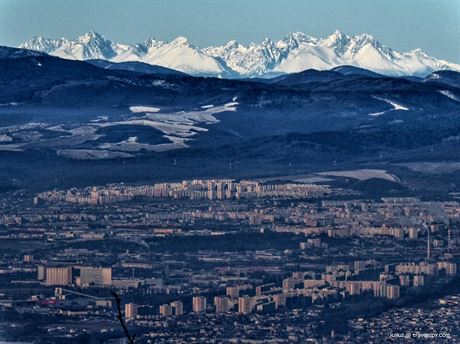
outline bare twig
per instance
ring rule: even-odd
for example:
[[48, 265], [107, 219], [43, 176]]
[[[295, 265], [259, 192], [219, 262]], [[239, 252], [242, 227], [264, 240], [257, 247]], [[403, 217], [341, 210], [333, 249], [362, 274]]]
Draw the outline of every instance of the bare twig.
[[122, 315], [121, 306], [121, 300], [118, 294], [114, 292], [111, 292], [111, 293], [115, 299], [117, 306], [117, 312], [118, 310], [117, 318], [120, 322], [126, 336], [128, 340], [128, 344], [134, 344], [135, 335], [131, 336], [129, 333], [128, 329]]

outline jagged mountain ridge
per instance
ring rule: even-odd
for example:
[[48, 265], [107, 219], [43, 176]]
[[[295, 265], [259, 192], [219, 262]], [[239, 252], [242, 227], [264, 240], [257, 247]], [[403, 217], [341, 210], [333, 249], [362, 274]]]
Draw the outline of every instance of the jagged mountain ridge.
[[267, 38], [259, 43], [252, 43], [246, 46], [235, 41], [231, 41], [221, 46], [201, 48], [193, 44], [186, 37], [179, 37], [169, 42], [158, 40], [151, 38], [142, 43], [132, 44], [121, 44], [109, 40], [99, 33], [89, 32], [74, 40], [62, 39], [48, 39], [37, 36], [19, 46], [22, 48], [44, 52], [59, 57], [77, 60], [102, 59], [117, 62], [137, 61], [173, 69], [195, 76], [211, 76], [228, 78], [267, 77], [298, 72], [308, 69], [326, 70], [343, 65], [349, 65], [366, 69], [389, 76], [426, 76], [435, 71], [442, 70], [460, 71], [459, 65], [431, 57], [419, 49], [402, 53], [385, 46], [369, 34], [350, 36], [336, 30], [332, 35], [324, 39], [312, 37], [300, 32], [292, 33], [277, 42]]

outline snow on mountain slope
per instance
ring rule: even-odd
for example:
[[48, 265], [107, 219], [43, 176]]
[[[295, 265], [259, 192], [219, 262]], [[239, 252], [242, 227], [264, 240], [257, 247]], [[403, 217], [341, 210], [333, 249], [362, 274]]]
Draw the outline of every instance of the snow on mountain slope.
[[332, 50], [326, 47], [306, 45], [307, 46], [301, 46], [288, 54], [286, 58], [281, 61], [279, 65], [275, 69], [275, 71], [286, 73], [294, 73], [309, 69], [325, 70], [342, 64]]
[[229, 68], [243, 76], [260, 76], [274, 70], [277, 64], [281, 61], [282, 57], [280, 50], [276, 45], [276, 43], [269, 39], [265, 39], [259, 44], [252, 43], [248, 46], [244, 46], [235, 41], [231, 41], [220, 47], [211, 47], [204, 49], [204, 52], [215, 58], [220, 58], [225, 61]]
[[184, 37], [179, 37], [170, 42], [153, 46], [148, 49], [147, 53], [143, 56], [142, 61], [146, 63], [157, 65], [174, 69], [190, 74], [195, 75], [224, 76], [230, 76], [230, 71], [218, 60], [205, 54], [201, 49], [193, 45]]
[[20, 48], [38, 51], [41, 51], [47, 53], [51, 53], [62, 47], [67, 47], [71, 44], [67, 39], [63, 38], [59, 39], [49, 39], [38, 36], [34, 36], [33, 38], [26, 42], [22, 43], [19, 47]]
[[42, 51], [58, 57], [77, 60], [98, 59], [104, 59], [108, 60], [113, 58], [122, 52], [125, 47], [120, 44], [116, 44], [104, 38], [101, 34], [92, 31], [77, 38], [76, 40], [70, 41], [64, 38], [58, 39], [47, 39], [36, 36], [31, 40], [20, 45], [20, 48]]
[[36, 37], [20, 45], [21, 48], [41, 51], [64, 58], [81, 60], [94, 59], [103, 59], [115, 62], [138, 61], [175, 69], [192, 75], [226, 77], [265, 77], [278, 74], [291, 73], [313, 68], [320, 70], [329, 69], [343, 65], [348, 65], [363, 68], [386, 75], [399, 76], [411, 75], [424, 76], [438, 70], [451, 70], [460, 71], [460, 65], [451, 63], [431, 57], [419, 49], [402, 53], [385, 46], [368, 34], [350, 36], [336, 30], [332, 35], [324, 39], [314, 38], [300, 32], [291, 33], [279, 41], [273, 41], [267, 38], [259, 43], [252, 43], [246, 46], [235, 41], [231, 41], [221, 46], [202, 48], [196, 46], [183, 37], [179, 37], [170, 42], [161, 41], [152, 38], [144, 42], [130, 45], [115, 43], [94, 32], [90, 32], [71, 41], [64, 39], [50, 39]]
[[439, 92], [450, 99], [451, 99], [457, 102], [460, 102], [460, 98], [456, 97], [451, 91], [445, 90], [440, 90]]

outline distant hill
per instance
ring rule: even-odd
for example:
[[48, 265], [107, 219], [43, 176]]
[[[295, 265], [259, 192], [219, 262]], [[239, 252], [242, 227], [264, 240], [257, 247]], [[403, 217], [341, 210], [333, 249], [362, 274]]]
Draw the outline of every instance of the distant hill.
[[40, 52], [39, 51], [24, 49], [15, 48], [3, 46], [0, 46], [0, 59], [11, 59], [27, 57], [38, 56], [43, 56], [48, 54]]
[[146, 63], [133, 61], [127, 62], [121, 62], [117, 63], [104, 60], [97, 59], [95, 60], [87, 60], [85, 61], [100, 68], [107, 69], [124, 70], [142, 73], [151, 74], [157, 74], [180, 75], [185, 76], [187, 74], [168, 68], [155, 65], [151, 65]]
[[[348, 66], [325, 71], [311, 69], [270, 79], [241, 80], [191, 76], [148, 65], [149, 73], [129, 70], [107, 61], [87, 63], [14, 48], [0, 47], [0, 173], [0, 179], [8, 185], [54, 185], [56, 180], [83, 182], [133, 181], [180, 177], [230, 174], [240, 176], [291, 173], [295, 168], [299, 175], [309, 170], [346, 164], [405, 162], [436, 158], [456, 159], [459, 147], [460, 113], [460, 88], [456, 86], [459, 72], [437, 72], [424, 80], [385, 76]], [[134, 63], [135, 68], [145, 65]]]
[[452, 71], [437, 71], [427, 76], [423, 81], [423, 82], [427, 82], [444, 84], [455, 87], [460, 87], [460, 73]]
[[376, 73], [366, 69], [353, 66], [345, 65], [341, 66], [339, 66], [331, 69], [331, 71], [337, 72], [344, 75], [357, 75], [369, 77], [383, 77], [383, 75], [381, 74]]

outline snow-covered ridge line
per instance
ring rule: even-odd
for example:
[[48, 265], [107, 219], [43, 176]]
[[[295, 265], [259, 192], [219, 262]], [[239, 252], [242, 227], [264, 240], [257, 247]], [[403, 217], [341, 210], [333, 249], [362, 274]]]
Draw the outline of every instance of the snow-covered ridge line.
[[395, 76], [410, 75], [425, 76], [437, 70], [449, 70], [460, 71], [460, 65], [432, 58], [418, 48], [409, 52], [398, 52], [382, 44], [371, 35], [365, 34], [350, 36], [336, 30], [334, 33], [326, 38], [315, 38], [299, 32], [289, 34], [281, 40], [275, 41], [267, 38], [260, 42], [247, 45], [232, 41], [220, 46], [201, 48], [193, 44], [186, 37], [179, 37], [169, 42], [158, 40], [151, 38], [141, 43], [133, 44], [123, 44], [114, 42], [95, 32], [89, 32], [74, 40], [62, 39], [49, 39], [37, 36], [19, 46], [23, 48], [44, 52], [63, 58], [80, 60], [101, 59], [117, 62], [137, 61], [170, 68], [193, 75], [225, 77], [263, 77], [296, 72], [311, 68], [321, 70], [329, 69], [342, 65], [350, 65], [367, 69], [383, 74]]

